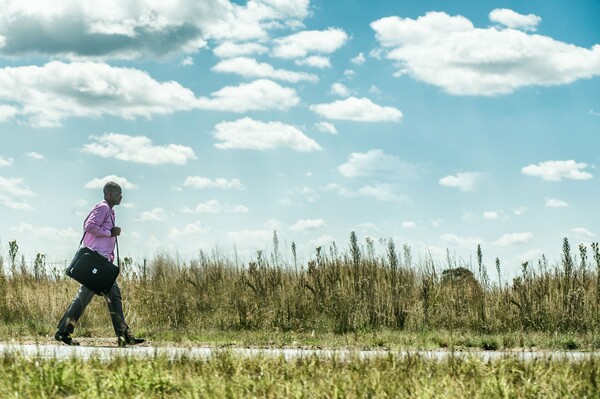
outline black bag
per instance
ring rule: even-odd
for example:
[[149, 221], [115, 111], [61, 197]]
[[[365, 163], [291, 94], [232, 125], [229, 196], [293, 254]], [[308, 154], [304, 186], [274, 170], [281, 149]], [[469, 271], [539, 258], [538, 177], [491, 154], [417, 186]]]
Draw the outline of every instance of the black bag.
[[66, 274], [77, 281], [81, 284], [95, 293], [99, 295], [107, 295], [119, 274], [119, 268], [97, 252], [87, 247], [81, 247], [76, 253], [71, 263], [66, 270]]

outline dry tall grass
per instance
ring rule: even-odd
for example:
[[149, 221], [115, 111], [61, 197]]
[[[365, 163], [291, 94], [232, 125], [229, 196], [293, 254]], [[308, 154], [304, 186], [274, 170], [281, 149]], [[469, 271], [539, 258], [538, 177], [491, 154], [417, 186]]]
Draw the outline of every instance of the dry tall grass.
[[[267, 257], [260, 251], [250, 264], [240, 265], [216, 251], [209, 255], [201, 252], [197, 258], [186, 263], [163, 253], [139, 264], [126, 257], [120, 282], [123, 293], [127, 319], [133, 325], [143, 326], [149, 331], [207, 328], [224, 330], [263, 329], [286, 331], [318, 330], [342, 333], [383, 328], [413, 331], [428, 329], [460, 329], [485, 333], [522, 331], [561, 332], [594, 332], [600, 330], [600, 255], [598, 245], [593, 243], [590, 258], [585, 247], [580, 245], [578, 256], [573, 256], [568, 240], [564, 239], [562, 259], [551, 264], [543, 256], [536, 265], [523, 264], [521, 274], [510, 282], [490, 281], [478, 247], [478, 270], [469, 265], [460, 265], [451, 256], [443, 266], [429, 257], [414, 264], [408, 245], [399, 252], [392, 241], [388, 241], [386, 253], [376, 254], [372, 240], [361, 246], [352, 232], [347, 250], [340, 253], [334, 243], [330, 248], [319, 248], [307, 263], [298, 262], [293, 244], [291, 261], [283, 261], [275, 238], [273, 252]], [[39, 254], [31, 265], [27, 265], [22, 257], [19, 263], [18, 245], [11, 241], [8, 258], [0, 258], [0, 321], [30, 333], [45, 332], [56, 324], [78, 287], [76, 283], [65, 278], [61, 268], [48, 270], [44, 255]], [[109, 325], [107, 312], [103, 310], [86, 312], [83, 326]], [[105, 307], [102, 301], [94, 301], [92, 307]], [[496, 268], [500, 273], [501, 263], [496, 259]]]

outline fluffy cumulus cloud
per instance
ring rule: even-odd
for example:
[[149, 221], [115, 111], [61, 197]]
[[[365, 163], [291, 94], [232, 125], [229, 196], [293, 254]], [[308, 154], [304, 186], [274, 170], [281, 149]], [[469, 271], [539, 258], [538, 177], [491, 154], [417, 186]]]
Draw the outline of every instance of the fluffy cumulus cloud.
[[25, 183], [24, 179], [20, 178], [7, 178], [0, 176], [0, 204], [1, 206], [16, 210], [30, 210], [34, 208], [26, 201], [30, 198], [35, 196], [35, 193], [29, 189], [29, 188]]
[[597, 236], [586, 228], [582, 227], [575, 227], [577, 228], [572, 228], [571, 231], [577, 238], [582, 239], [591, 239]]
[[195, 208], [186, 207], [181, 211], [184, 213], [219, 213], [223, 212], [234, 213], [245, 213], [249, 212], [248, 208], [242, 205], [238, 205], [234, 206], [227, 204], [223, 204], [217, 200], [212, 199], [206, 202], [197, 204]]
[[279, 38], [274, 40], [274, 46], [272, 52], [275, 57], [288, 59], [299, 58], [303, 58], [314, 53], [319, 54], [330, 54], [334, 52], [346, 43], [348, 39], [348, 35], [343, 30], [334, 28], [330, 28], [322, 31], [301, 31], [285, 37]]
[[180, 229], [176, 227], [172, 227], [169, 232], [170, 236], [175, 239], [184, 236], [191, 236], [208, 233], [211, 229], [201, 221], [195, 221], [197, 222], [187, 224], [182, 228]]
[[213, 135], [219, 142], [215, 146], [221, 149], [232, 149], [236, 148], [241, 149], [268, 150], [283, 147], [287, 147], [300, 152], [307, 152], [321, 150], [319, 144], [312, 139], [308, 137], [296, 127], [279, 122], [260, 122], [247, 117], [231, 122], [223, 122], [216, 125]]
[[495, 220], [499, 218], [499, 216], [497, 212], [495, 211], [486, 211], [484, 212], [483, 213], [483, 218], [489, 220]]
[[294, 64], [305, 66], [321, 69], [329, 68], [331, 67], [331, 63], [329, 58], [324, 56], [310, 56], [305, 58], [296, 60]]
[[521, 170], [523, 174], [536, 177], [539, 177], [546, 181], [560, 181], [564, 179], [581, 180], [591, 179], [594, 175], [584, 170], [589, 166], [585, 163], [579, 163], [573, 160], [569, 160], [565, 161], [548, 161], [535, 164], [531, 164], [522, 168]]
[[8, 121], [13, 118], [19, 113], [19, 109], [13, 106], [4, 105], [0, 104], [0, 122], [3, 122]]
[[344, 120], [364, 122], [401, 122], [403, 115], [401, 111], [393, 107], [377, 105], [367, 98], [361, 98], [351, 97], [343, 100], [339, 100], [326, 104], [316, 104], [310, 106], [310, 110], [328, 119], [339, 120]]
[[482, 174], [478, 172], [464, 172], [454, 175], [449, 175], [444, 177], [439, 180], [439, 183], [443, 186], [457, 188], [461, 191], [468, 192], [477, 191], [477, 187], [482, 179]]
[[109, 133], [101, 136], [91, 136], [93, 143], [85, 144], [82, 150], [85, 153], [96, 155], [106, 158], [115, 158], [121, 160], [154, 165], [171, 163], [181, 165], [185, 164], [190, 160], [196, 159], [194, 151], [189, 147], [174, 144], [170, 144], [165, 146], [157, 146], [153, 145], [152, 140], [144, 136], [130, 136], [122, 134], [113, 133]]
[[237, 74], [247, 78], [268, 78], [295, 83], [301, 81], [307, 81], [314, 82], [318, 81], [318, 76], [302, 72], [298, 72], [281, 69], [276, 69], [268, 63], [258, 63], [255, 59], [244, 57], [237, 57], [224, 60], [219, 63], [212, 68], [216, 72]]
[[534, 237], [532, 233], [528, 232], [522, 232], [520, 233], [511, 233], [503, 235], [493, 243], [495, 246], [502, 247], [509, 247], [522, 244], [525, 244], [533, 240]]
[[241, 41], [267, 38], [271, 29], [297, 25], [307, 16], [309, 0], [250, 0], [241, 5], [236, 2], [224, 0], [174, 0], [167, 2], [142, 2], [134, 0], [107, 0], [101, 3], [89, 0], [82, 1], [64, 0], [3, 0], [0, 9], [0, 55], [9, 56], [43, 55], [48, 56], [110, 58], [123, 59], [164, 57], [182, 53], [193, 53], [206, 46], [207, 41]]
[[11, 158], [6, 158], [2, 156], [0, 156], [0, 167], [4, 167], [9, 166], [13, 163], [13, 159]]
[[227, 189], [234, 189], [243, 190], [244, 186], [238, 178], [231, 179], [221, 178], [211, 179], [206, 177], [200, 176], [190, 176], [185, 179], [184, 186], [186, 187], [190, 187], [198, 189], [214, 188]]
[[334, 124], [333, 124], [329, 122], [319, 122], [315, 124], [315, 127], [320, 131], [325, 133], [334, 134], [332, 135], [338, 134], [338, 132]]
[[448, 246], [464, 248], [469, 249], [475, 249], [479, 245], [484, 244], [484, 240], [478, 237], [461, 236], [451, 233], [447, 233], [440, 236], [440, 238], [444, 244]]
[[344, 177], [366, 177], [375, 176], [391, 178], [410, 179], [418, 177], [419, 173], [418, 167], [412, 164], [403, 161], [392, 155], [386, 154], [380, 149], [372, 150], [365, 153], [351, 153], [348, 158], [347, 162], [338, 166], [338, 170]]
[[92, 189], [102, 189], [107, 182], [111, 181], [116, 183], [120, 185], [124, 189], [137, 189], [138, 186], [130, 182], [124, 177], [113, 175], [107, 175], [106, 177], [93, 179], [85, 184], [83, 188]]
[[545, 201], [545, 207], [556, 208], [563, 208], [568, 207], [568, 203], [562, 200], [554, 198], [550, 198]]
[[29, 152], [25, 155], [29, 158], [35, 160], [45, 160], [46, 158], [44, 155], [36, 152]]
[[509, 28], [518, 29], [522, 29], [528, 31], [535, 31], [538, 25], [541, 21], [541, 17], [533, 14], [523, 15], [509, 9], [494, 9], [489, 15], [490, 21], [504, 25]]
[[382, 55], [395, 63], [397, 69], [396, 76], [407, 74], [416, 79], [436, 86], [453, 95], [494, 95], [507, 94], [526, 86], [546, 86], [567, 84], [576, 80], [600, 75], [600, 44], [588, 49], [558, 41], [546, 36], [529, 34], [509, 27], [534, 28], [539, 21], [533, 16], [524, 16], [504, 10], [492, 12], [491, 16], [495, 21], [510, 26], [504, 29], [494, 27], [476, 28], [470, 20], [462, 16], [452, 16], [442, 12], [430, 12], [416, 19], [391, 16], [374, 21], [371, 26], [382, 49]]
[[162, 83], [153, 79], [145, 72], [136, 69], [113, 67], [102, 63], [82, 62], [65, 63], [54, 61], [41, 66], [7, 67], [0, 69], [0, 100], [16, 104], [20, 116], [27, 119], [30, 124], [36, 127], [46, 127], [59, 126], [62, 121], [70, 117], [97, 117], [108, 115], [131, 119], [138, 117], [150, 117], [156, 114], [169, 114], [179, 111], [190, 110], [196, 107], [197, 101], [192, 91], [172, 81]]
[[337, 82], [331, 85], [330, 92], [331, 94], [336, 95], [342, 97], [347, 97], [351, 95], [351, 93], [350, 89], [341, 83]]
[[364, 197], [373, 199], [377, 201], [384, 202], [412, 204], [412, 200], [407, 195], [398, 193], [397, 185], [389, 183], [378, 183], [361, 187], [357, 189], [351, 189], [336, 183], [332, 183], [322, 188], [323, 191], [337, 194], [338, 196], [350, 198]]
[[32, 237], [46, 241], [60, 242], [67, 241], [73, 241], [81, 238], [81, 233], [77, 232], [73, 228], [61, 229], [53, 228], [51, 227], [37, 226], [27, 223], [22, 223], [19, 225], [10, 229], [13, 231], [27, 234], [27, 236]]
[[140, 221], [162, 221], [166, 220], [167, 216], [165, 211], [161, 208], [154, 208], [154, 209], [142, 213], [139, 218]]
[[246, 56], [254, 54], [263, 54], [268, 52], [270, 50], [268, 48], [258, 43], [254, 43], [250, 42], [246, 43], [237, 43], [229, 41], [222, 43], [212, 51], [219, 57], [224, 58]]
[[227, 86], [211, 94], [210, 98], [204, 97], [198, 98], [198, 108], [206, 110], [212, 110], [227, 111], [239, 113], [272, 109], [284, 110], [292, 107], [298, 104], [300, 100], [294, 89], [283, 87], [273, 81], [266, 79], [259, 79], [249, 83], [243, 83], [238, 86]]
[[302, 219], [299, 220], [289, 227], [289, 230], [293, 232], [300, 232], [316, 230], [324, 228], [326, 225], [324, 219]]

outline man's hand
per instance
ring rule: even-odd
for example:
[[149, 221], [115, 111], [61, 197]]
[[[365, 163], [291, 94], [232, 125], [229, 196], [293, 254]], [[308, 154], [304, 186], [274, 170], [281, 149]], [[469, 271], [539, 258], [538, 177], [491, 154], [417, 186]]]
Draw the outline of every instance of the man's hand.
[[111, 228], [111, 237], [116, 237], [120, 235], [121, 233], [121, 229], [122, 228], [114, 226], [116, 227]]

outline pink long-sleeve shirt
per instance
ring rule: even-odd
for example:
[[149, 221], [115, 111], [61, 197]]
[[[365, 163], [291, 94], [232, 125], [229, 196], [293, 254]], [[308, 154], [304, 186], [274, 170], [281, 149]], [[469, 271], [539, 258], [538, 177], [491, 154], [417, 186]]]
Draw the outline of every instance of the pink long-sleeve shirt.
[[115, 225], [115, 212], [104, 199], [102, 202], [98, 203], [90, 213], [84, 222], [84, 229], [85, 233], [83, 241], [84, 246], [94, 250], [106, 257], [109, 261], [113, 262], [114, 258], [114, 250], [116, 241], [116, 237], [111, 237], [111, 230]]

